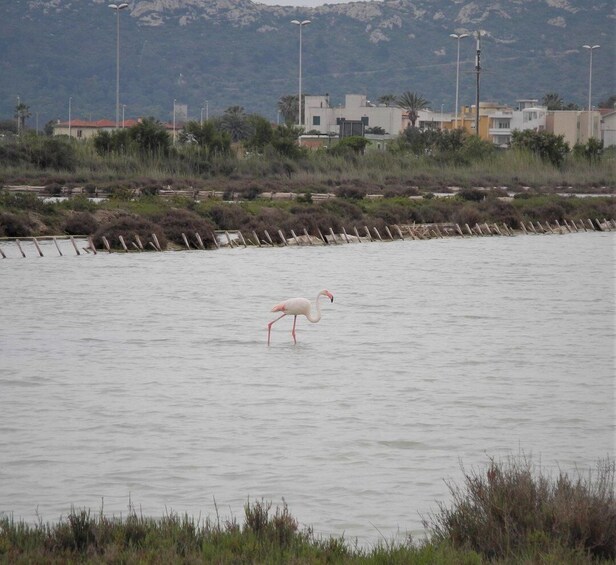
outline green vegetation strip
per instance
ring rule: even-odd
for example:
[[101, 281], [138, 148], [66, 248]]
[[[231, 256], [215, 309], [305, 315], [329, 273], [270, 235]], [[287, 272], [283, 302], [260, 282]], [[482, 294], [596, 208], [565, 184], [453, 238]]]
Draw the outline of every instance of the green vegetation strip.
[[192, 517], [171, 513], [159, 519], [147, 518], [131, 510], [125, 518], [108, 518], [102, 512], [94, 517], [88, 510], [74, 510], [58, 523], [30, 525], [0, 516], [0, 562], [5, 563], [270, 563], [319, 564], [324, 563], [385, 564], [580, 563], [613, 563], [616, 558], [616, 504], [614, 492], [615, 463], [611, 459], [598, 461], [596, 473], [573, 479], [563, 472], [555, 479], [537, 470], [527, 458], [520, 457], [501, 462], [491, 461], [485, 470], [466, 472], [463, 486], [450, 485], [452, 506], [439, 505], [439, 511], [423, 519], [428, 535], [425, 541], [415, 544], [409, 536], [403, 543], [384, 539], [370, 548], [363, 548], [355, 541], [337, 537], [317, 537], [311, 528], [301, 529], [285, 504], [272, 510], [271, 503], [264, 501], [248, 502], [244, 508], [244, 521], [240, 524], [236, 519], [195, 521]]

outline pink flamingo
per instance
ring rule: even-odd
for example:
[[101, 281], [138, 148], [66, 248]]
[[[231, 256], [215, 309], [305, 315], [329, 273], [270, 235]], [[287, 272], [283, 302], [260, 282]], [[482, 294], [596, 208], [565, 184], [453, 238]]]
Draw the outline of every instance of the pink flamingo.
[[310, 322], [315, 323], [319, 322], [321, 318], [321, 311], [319, 301], [320, 296], [327, 296], [333, 303], [334, 297], [328, 290], [323, 290], [318, 293], [316, 300], [316, 317], [311, 314], [311, 304], [309, 300], [305, 298], [292, 298], [278, 304], [272, 309], [272, 312], [282, 312], [282, 315], [268, 323], [268, 347], [270, 344], [271, 326], [277, 321], [287, 315], [293, 315], [294, 319], [292, 333], [295, 345], [297, 343], [295, 330], [297, 317], [299, 315], [304, 315]]

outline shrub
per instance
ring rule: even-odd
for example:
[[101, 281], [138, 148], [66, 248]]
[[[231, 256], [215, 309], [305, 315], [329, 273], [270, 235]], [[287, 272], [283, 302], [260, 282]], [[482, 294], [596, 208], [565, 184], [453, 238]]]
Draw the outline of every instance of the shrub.
[[27, 237], [33, 235], [30, 223], [24, 218], [15, 214], [7, 212], [0, 213], [0, 236], [7, 237]]
[[451, 509], [440, 504], [440, 513], [424, 521], [424, 525], [431, 530], [437, 541], [447, 541], [455, 547], [471, 548], [491, 560], [523, 555], [537, 549], [538, 544], [547, 552], [556, 547], [566, 548], [572, 551], [586, 553], [595, 559], [616, 559], [616, 501], [614, 491], [615, 465], [613, 461], [600, 461], [595, 477], [572, 479], [562, 472], [556, 480], [536, 472], [529, 460], [511, 458], [505, 463], [491, 462], [485, 473], [477, 471], [465, 473], [464, 488], [449, 484], [453, 500]]
[[155, 243], [151, 234], [156, 234], [160, 245], [163, 250], [167, 248], [167, 240], [161, 228], [157, 225], [145, 219], [126, 215], [118, 218], [100, 226], [94, 236], [95, 245], [102, 247], [103, 245], [102, 237], [105, 236], [109, 242], [111, 247], [121, 249], [121, 244], [118, 236], [122, 235], [127, 246], [134, 248], [130, 242], [136, 241], [135, 235], [138, 235], [146, 251], [152, 249], [149, 242]]
[[215, 227], [211, 222], [203, 218], [197, 214], [188, 210], [178, 209], [173, 209], [156, 218], [156, 222], [160, 227], [168, 240], [180, 245], [184, 245], [182, 234], [183, 232], [189, 241], [196, 242], [195, 232], [200, 235], [205, 246], [210, 247], [214, 245], [210, 235], [214, 231]]
[[45, 186], [44, 189], [45, 193], [50, 196], [56, 196], [61, 195], [62, 191], [62, 187], [60, 184], [56, 183], [52, 183], [50, 184]]
[[63, 230], [67, 235], [90, 235], [95, 233], [98, 227], [98, 223], [92, 214], [84, 211], [85, 212], [77, 212], [72, 214], [65, 220]]

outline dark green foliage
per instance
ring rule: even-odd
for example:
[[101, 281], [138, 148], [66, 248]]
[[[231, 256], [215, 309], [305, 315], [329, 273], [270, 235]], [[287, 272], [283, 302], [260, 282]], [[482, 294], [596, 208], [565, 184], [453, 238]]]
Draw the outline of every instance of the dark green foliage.
[[370, 141], [363, 137], [359, 136], [350, 136], [342, 139], [332, 148], [330, 149], [330, 153], [334, 155], [345, 155], [345, 153], [351, 152], [355, 154], [363, 154], [366, 146], [370, 144]]
[[480, 202], [486, 198], [486, 194], [483, 190], [468, 188], [469, 189], [464, 189], [459, 192], [458, 196], [464, 200], [475, 202]]
[[560, 167], [563, 163], [565, 158], [569, 152], [569, 146], [564, 140], [564, 136], [552, 134], [544, 131], [537, 132], [532, 130], [514, 130], [512, 134], [512, 140], [511, 144], [512, 148], [520, 149], [529, 151], [535, 154], [545, 161], [550, 163], [556, 167]]
[[91, 213], [84, 211], [82, 212], [77, 212], [70, 215], [65, 221], [63, 231], [69, 235], [90, 235], [95, 233], [98, 227], [98, 223]]
[[229, 152], [231, 143], [231, 136], [226, 132], [217, 130], [213, 121], [206, 121], [201, 124], [195, 121], [189, 121], [184, 127], [178, 137], [178, 141], [183, 144], [195, 144], [206, 152], [206, 155], [213, 154], [225, 154]]
[[129, 129], [130, 139], [134, 141], [137, 147], [143, 152], [151, 154], [167, 154], [169, 150], [171, 142], [171, 137], [162, 123], [152, 117], [144, 119]]
[[573, 153], [576, 157], [585, 159], [591, 164], [600, 160], [604, 150], [603, 141], [595, 138], [591, 138], [584, 144], [576, 144], [573, 148]]

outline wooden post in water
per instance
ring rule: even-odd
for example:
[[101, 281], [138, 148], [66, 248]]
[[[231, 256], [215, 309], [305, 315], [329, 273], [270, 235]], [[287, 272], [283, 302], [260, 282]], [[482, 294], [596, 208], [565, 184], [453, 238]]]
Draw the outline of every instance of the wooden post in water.
[[122, 235], [119, 235], [119, 240], [125, 252], [128, 252], [128, 248], [127, 248], [126, 244]]
[[264, 234], [265, 234], [266, 238], [272, 247], [273, 245], [274, 247], [274, 243], [271, 238], [270, 235], [267, 230], [264, 230]]
[[288, 244], [288, 243], [282, 231], [279, 228], [278, 233], [280, 238], [283, 244], [283, 245], [287, 246]]
[[495, 231], [499, 234], [497, 235], [502, 236], [502, 234], [496, 223], [493, 224]]
[[523, 222], [521, 222], [521, 226], [523, 231], [525, 235], [528, 235], [528, 232]]
[[241, 231], [239, 229], [238, 232], [241, 240], [244, 247], [247, 248], [247, 244], [245, 239]]
[[383, 241], [381, 236], [377, 228], [375, 227], [373, 227], [373, 229], [377, 236], [380, 241]]
[[392, 240], [393, 242], [393, 236], [388, 226], [386, 224], [385, 229], [391, 241]]
[[347, 243], [351, 243], [350, 242], [348, 235], [344, 226], [342, 228], [343, 233]]
[[374, 241], [372, 236], [367, 226], [364, 226], [364, 228], [370, 240], [370, 241]]
[[151, 246], [154, 250], [155, 251], [159, 251], [155, 244], [151, 241], [148, 241], [148, 245]]
[[321, 239], [324, 243], [324, 244], [328, 244], [328, 243], [326, 239], [323, 235], [320, 229], [321, 228], [317, 228], [319, 235]]
[[4, 260], [5, 258], [6, 260], [6, 256], [1, 247], [0, 248], [0, 254]]
[[261, 247], [262, 245], [260, 240], [258, 236], [257, 235], [256, 231], [253, 230], [252, 233], [258, 246]]
[[185, 234], [185, 233], [182, 232], [181, 235], [184, 243], [188, 251], [189, 249], [190, 251], [190, 246], [187, 238]]
[[591, 220], [587, 218], [588, 224], [591, 230], [594, 230], [595, 228]]
[[484, 222], [484, 226], [486, 230], [489, 235], [492, 235], [492, 233], [488, 224], [486, 223], [488, 222]]
[[395, 227], [399, 236], [401, 240], [404, 240], [404, 237], [402, 232], [399, 226], [399, 225], [396, 224]]
[[477, 223], [476, 222], [476, 227], [478, 231], [479, 235], [483, 236], [484, 235], [479, 224]]
[[308, 233], [306, 228], [305, 227], [303, 231], [309, 245], [313, 245], [313, 243], [311, 237]]
[[111, 254], [111, 250], [109, 242], [105, 236], [102, 236], [102, 240], [105, 247], [109, 254], [110, 252]]
[[137, 243], [138, 247], [140, 251], [144, 251], [144, 248], [142, 243], [138, 234], [135, 234], [135, 239]]
[[[197, 232], [195, 232], [195, 236], [199, 245], [199, 247], [203, 250], [205, 250], [205, 247], [201, 237], [199, 233]], [[159, 247], [158, 242], [157, 240], [156, 242], [158, 247]], [[155, 237], [155, 234], [152, 235]]]
[[233, 248], [233, 243], [228, 232], [229, 231], [224, 231], [229, 247]]
[[357, 229], [355, 225], [354, 227], [354, 231], [356, 238], [357, 236], [358, 243], [361, 243], [361, 238]]
[[144, 250], [142, 249], [133, 241], [131, 241], [131, 243], [136, 250], [141, 252], [142, 251]]
[[562, 227], [556, 218], [555, 222], [558, 228], [558, 233], [561, 234], [563, 233], [562, 228]]
[[460, 236], [464, 238], [465, 237], [464, 234], [461, 229], [459, 225], [460, 224], [456, 224], [456, 229]]
[[298, 238], [293, 229], [290, 229], [291, 233], [297, 246], [300, 246], [300, 242], [299, 242]]
[[75, 241], [73, 237], [74, 236], [70, 236], [70, 241], [71, 241], [73, 246], [75, 250], [77, 255], [79, 256], [80, 255], [80, 251], [79, 251]]
[[36, 237], [34, 237], [32, 238], [35, 246], [38, 252], [40, 257], [43, 257], [43, 254]]
[[97, 251], [93, 241], [93, 239], [90, 235], [88, 238], [89, 246], [95, 256], [97, 253]]
[[337, 243], [335, 235], [332, 228], [330, 226], [329, 231], [332, 237], [333, 243], [337, 245], [339, 243]]
[[435, 224], [435, 229], [437, 234], [439, 238], [444, 238], [443, 234], [442, 233], [439, 228], [438, 224]]
[[221, 248], [220, 247], [217, 236], [214, 232], [209, 232], [211, 233], [211, 237], [213, 241], [216, 248], [217, 249]]
[[467, 222], [465, 225], [465, 226], [469, 235], [471, 236], [474, 235]]

